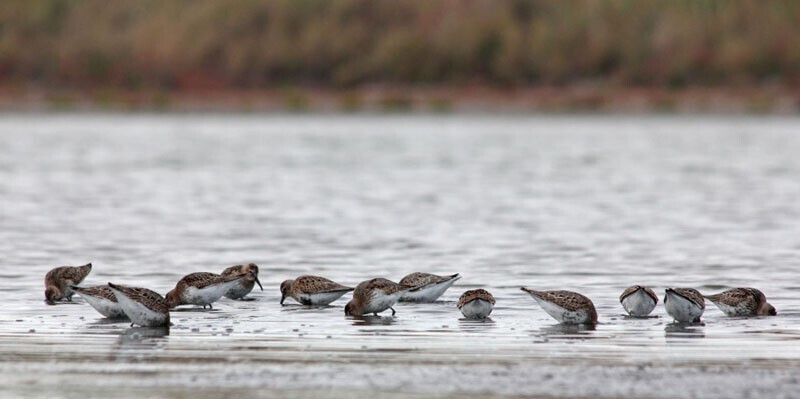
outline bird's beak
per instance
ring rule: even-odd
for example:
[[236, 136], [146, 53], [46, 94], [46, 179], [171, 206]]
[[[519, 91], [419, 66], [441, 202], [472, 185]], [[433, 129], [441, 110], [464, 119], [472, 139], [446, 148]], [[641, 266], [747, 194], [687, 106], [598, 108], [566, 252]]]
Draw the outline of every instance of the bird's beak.
[[284, 303], [284, 301], [286, 297], [285, 295], [282, 295], [280, 302], [281, 305], [285, 304]]
[[259, 286], [260, 288], [263, 292], [263, 287], [259, 280], [257, 276], [255, 277], [255, 281]]

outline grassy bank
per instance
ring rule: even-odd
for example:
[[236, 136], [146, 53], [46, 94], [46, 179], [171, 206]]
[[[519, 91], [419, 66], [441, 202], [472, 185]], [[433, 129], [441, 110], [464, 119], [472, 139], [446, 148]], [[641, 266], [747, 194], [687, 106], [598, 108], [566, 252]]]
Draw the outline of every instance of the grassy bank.
[[158, 112], [211, 111], [234, 112], [517, 112], [639, 112], [792, 114], [800, 112], [800, 93], [776, 87], [704, 88], [664, 89], [641, 87], [625, 88], [587, 85], [547, 86], [508, 89], [477, 85], [453, 87], [449, 86], [390, 86], [380, 85], [348, 89], [293, 87], [270, 89], [178, 90], [121, 90], [115, 89], [87, 90], [63, 89], [0, 89], [0, 111], [154, 111]]
[[[800, 2], [784, 1], [554, 1], [386, 1], [346, 0], [331, 2], [308, 0], [219, 2], [210, 0], [113, 2], [98, 0], [35, 0], [0, 2], [0, 98], [2, 108], [42, 105], [57, 107], [140, 107], [167, 108], [203, 102], [210, 106], [298, 109], [407, 109], [459, 109], [491, 99], [520, 108], [570, 107], [599, 109], [627, 104], [631, 91], [648, 108], [678, 108], [697, 100], [708, 106], [730, 102], [728, 95], [738, 95], [736, 108], [772, 110], [797, 107], [800, 72]], [[550, 97], [527, 100], [535, 94]]]
[[787, 1], [521, 1], [425, 1], [381, 2], [354, 0], [330, 2], [305, 0], [220, 2], [216, 1], [164, 2], [160, 1], [110, 2], [99, 0], [36, 0], [1, 2], [0, 11], [0, 83], [27, 82], [64, 86], [109, 86], [133, 89], [144, 87], [172, 88], [271, 87], [283, 84], [308, 84], [330, 87], [351, 87], [370, 83], [425, 84], [552, 85], [601, 80], [620, 86], [639, 85], [679, 88], [692, 85], [743, 85], [770, 82], [798, 86], [800, 77], [800, 2]]

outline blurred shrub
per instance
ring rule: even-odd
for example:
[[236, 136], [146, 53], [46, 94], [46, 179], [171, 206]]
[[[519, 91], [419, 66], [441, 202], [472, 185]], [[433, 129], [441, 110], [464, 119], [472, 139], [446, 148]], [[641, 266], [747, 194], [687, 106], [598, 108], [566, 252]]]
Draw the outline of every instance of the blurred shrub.
[[52, 94], [47, 96], [46, 100], [48, 105], [50, 109], [58, 111], [67, 110], [72, 110], [75, 106], [75, 98], [67, 94]]
[[121, 88], [265, 87], [298, 83], [342, 87], [371, 83], [478, 83], [498, 85], [563, 84], [584, 80], [603, 80], [614, 84], [677, 87], [691, 85], [749, 84], [767, 81], [800, 85], [800, 2], [785, 0], [762, 2], [738, 0], [611, 0], [607, 1], [481, 0], [451, 1], [293, 0], [220, 2], [215, 0], [110, 2], [105, 0], [14, 0], [0, 2], [0, 82], [30, 81], [60, 86], [113, 86]]
[[428, 105], [431, 111], [441, 113], [446, 113], [452, 111], [453, 106], [451, 100], [446, 98], [439, 97], [435, 97], [428, 101]]
[[391, 94], [393, 95], [388, 95], [382, 98], [380, 102], [382, 110], [389, 112], [394, 112], [407, 111], [411, 109], [413, 105], [412, 99], [406, 96], [399, 94]]
[[340, 110], [348, 112], [353, 112], [361, 110], [363, 106], [363, 99], [359, 93], [350, 91], [345, 93], [340, 97], [339, 102]]
[[304, 111], [308, 110], [309, 106], [309, 98], [303, 93], [297, 90], [289, 88], [284, 90], [282, 94], [282, 99], [284, 107], [289, 110], [294, 111]]

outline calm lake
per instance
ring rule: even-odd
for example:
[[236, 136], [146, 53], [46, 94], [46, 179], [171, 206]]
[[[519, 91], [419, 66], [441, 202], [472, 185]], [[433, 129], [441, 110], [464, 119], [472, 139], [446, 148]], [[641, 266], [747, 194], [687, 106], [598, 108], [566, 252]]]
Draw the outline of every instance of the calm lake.
[[[591, 397], [668, 398], [797, 397], [800, 387], [800, 119], [782, 117], [574, 115], [540, 116], [423, 115], [5, 114], [0, 117], [0, 284], [0, 397], [318, 397]], [[43, 275], [54, 266], [94, 263], [84, 286], [112, 282], [147, 287], [164, 294], [185, 274], [198, 271], [220, 272], [229, 264], [257, 262], [265, 291], [253, 291], [253, 301], [220, 300], [211, 311], [188, 307], [173, 312], [171, 330], [129, 328], [128, 323], [107, 321], [76, 295], [75, 303], [47, 306], [43, 301]], [[349, 285], [374, 277], [398, 279], [416, 270], [464, 277], [434, 304], [397, 304], [397, 316], [349, 318], [342, 313], [349, 294], [325, 309], [279, 305], [281, 280], [312, 273]], [[674, 326], [660, 302], [651, 319], [627, 319], [617, 298], [631, 284], [649, 284], [662, 299], [665, 287], [694, 287], [707, 295], [740, 285], [760, 288], [779, 312], [775, 318], [728, 318], [708, 301], [703, 326]], [[559, 326], [519, 286], [579, 291], [594, 300], [601, 323], [593, 329]], [[479, 287], [490, 290], [498, 301], [490, 321], [463, 321], [455, 303], [462, 291]]]

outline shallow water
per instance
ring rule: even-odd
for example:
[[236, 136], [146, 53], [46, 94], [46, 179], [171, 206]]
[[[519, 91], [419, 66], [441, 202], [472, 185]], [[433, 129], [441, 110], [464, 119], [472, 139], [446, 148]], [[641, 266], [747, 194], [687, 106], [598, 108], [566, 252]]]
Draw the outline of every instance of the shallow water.
[[[0, 116], [0, 290], [5, 300], [0, 310], [0, 397], [266, 396], [475, 397], [794, 397], [800, 385], [795, 372], [800, 364], [800, 310], [798, 272], [800, 257], [800, 119], [663, 116], [451, 116], [51, 115], [30, 114]], [[176, 310], [170, 330], [130, 328], [126, 322], [108, 322], [82, 301], [54, 306], [44, 305], [42, 278], [52, 266], [94, 262], [86, 285], [114, 282], [144, 286], [164, 294], [184, 274], [251, 261], [260, 265], [265, 292], [255, 291], [251, 301], [220, 300], [212, 312], [191, 308]], [[396, 280], [413, 271], [464, 275], [436, 304], [398, 304], [396, 317], [345, 318], [342, 309], [349, 295], [326, 308], [280, 307], [278, 286], [283, 279], [306, 273], [323, 275], [350, 286], [377, 275]], [[727, 318], [709, 302], [702, 325], [674, 326], [660, 303], [651, 319], [625, 318], [617, 298], [624, 288], [635, 283], [651, 285], [662, 297], [665, 286], [685, 286], [712, 293], [734, 286], [760, 287], [779, 311], [777, 318]], [[591, 297], [602, 322], [594, 329], [558, 326], [519, 286], [543, 289], [570, 289]], [[462, 291], [478, 287], [489, 289], [498, 301], [490, 321], [464, 321], [454, 304]]]

